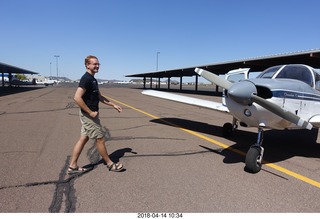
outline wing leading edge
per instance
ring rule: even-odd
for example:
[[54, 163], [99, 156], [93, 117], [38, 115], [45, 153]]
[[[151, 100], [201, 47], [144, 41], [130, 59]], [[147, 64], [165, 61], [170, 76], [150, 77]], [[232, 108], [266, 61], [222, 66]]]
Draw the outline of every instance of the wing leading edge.
[[220, 103], [212, 101], [204, 100], [196, 98], [184, 96], [182, 95], [173, 94], [165, 92], [158, 91], [152, 90], [146, 90], [142, 91], [142, 94], [160, 98], [173, 101], [191, 105], [197, 106], [201, 107], [215, 110], [223, 112], [229, 112], [228, 108]]

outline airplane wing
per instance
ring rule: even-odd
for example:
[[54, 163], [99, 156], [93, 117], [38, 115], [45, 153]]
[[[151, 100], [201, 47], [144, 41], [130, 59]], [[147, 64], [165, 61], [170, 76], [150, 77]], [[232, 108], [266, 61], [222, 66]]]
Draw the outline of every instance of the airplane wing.
[[165, 92], [158, 91], [152, 90], [144, 90], [142, 93], [142, 94], [160, 98], [169, 100], [173, 101], [187, 104], [215, 110], [223, 112], [229, 112], [228, 108], [220, 103], [212, 101], [205, 100], [197, 98], [189, 97], [181, 95], [173, 94]]

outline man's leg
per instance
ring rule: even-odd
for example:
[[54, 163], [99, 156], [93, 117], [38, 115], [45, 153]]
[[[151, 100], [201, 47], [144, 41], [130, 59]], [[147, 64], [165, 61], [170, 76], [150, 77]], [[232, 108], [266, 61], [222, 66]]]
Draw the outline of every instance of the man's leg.
[[108, 154], [107, 150], [105, 146], [105, 138], [104, 137], [96, 139], [96, 145], [99, 153], [103, 159], [106, 163], [107, 165], [111, 165], [113, 162], [110, 158]]
[[81, 135], [79, 140], [78, 141], [75, 145], [73, 151], [71, 160], [70, 165], [70, 167], [74, 168], [78, 167], [77, 162], [80, 155], [85, 145], [88, 141], [89, 140], [88, 136], [85, 136]]
[[117, 172], [122, 170], [123, 169], [123, 165], [120, 163], [114, 163], [110, 158], [107, 151], [105, 144], [105, 138], [104, 137], [96, 139], [96, 144], [98, 151], [107, 165], [108, 169], [111, 171], [117, 171]]

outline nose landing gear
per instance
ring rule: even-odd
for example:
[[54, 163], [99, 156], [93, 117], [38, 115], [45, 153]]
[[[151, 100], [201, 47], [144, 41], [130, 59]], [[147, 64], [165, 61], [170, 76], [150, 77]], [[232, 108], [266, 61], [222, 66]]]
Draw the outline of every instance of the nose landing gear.
[[261, 146], [263, 141], [263, 129], [264, 128], [260, 127], [258, 129], [258, 136], [257, 143], [253, 144], [248, 151], [246, 155], [245, 161], [246, 167], [245, 165], [245, 170], [252, 173], [256, 173], [260, 171], [261, 170], [264, 148]]

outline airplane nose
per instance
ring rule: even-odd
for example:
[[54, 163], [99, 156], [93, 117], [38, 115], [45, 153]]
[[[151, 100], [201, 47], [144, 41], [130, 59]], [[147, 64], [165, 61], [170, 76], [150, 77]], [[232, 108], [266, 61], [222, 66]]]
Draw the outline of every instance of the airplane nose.
[[243, 105], [248, 105], [252, 104], [251, 95], [253, 94], [257, 94], [257, 90], [255, 85], [253, 82], [246, 80], [245, 81], [241, 81], [233, 84], [228, 90], [228, 97], [229, 97], [236, 102]]

